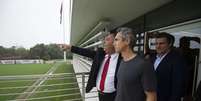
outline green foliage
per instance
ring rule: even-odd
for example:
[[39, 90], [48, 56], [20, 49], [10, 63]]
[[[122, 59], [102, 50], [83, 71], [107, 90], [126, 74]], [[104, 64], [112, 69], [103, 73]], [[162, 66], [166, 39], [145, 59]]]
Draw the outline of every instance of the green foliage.
[[36, 45], [29, 50], [22, 47], [17, 48], [17, 47], [14, 46], [10, 48], [5, 48], [1, 46], [0, 47], [0, 59], [41, 59], [45, 60], [56, 59], [62, 59], [63, 57], [63, 52], [57, 44], [43, 45], [45, 44], [38, 44]]
[[71, 52], [67, 52], [66, 58], [68, 59], [72, 59], [72, 53]]
[[47, 47], [43, 44], [37, 44], [37, 45], [30, 49], [30, 54], [31, 58], [35, 58], [38, 59], [36, 58], [47, 60], [51, 59], [50, 58], [50, 57], [47, 51]]
[[55, 44], [51, 44], [47, 46], [47, 50], [49, 55], [51, 58], [52, 59], [59, 59], [63, 58], [63, 51]]
[[13, 59], [13, 58], [17, 59], [21, 58], [25, 59], [28, 58], [29, 52], [29, 50], [24, 49], [26, 48], [21, 47], [17, 48], [13, 46], [14, 47], [9, 48], [5, 48], [1, 46], [0, 47], [0, 59]]

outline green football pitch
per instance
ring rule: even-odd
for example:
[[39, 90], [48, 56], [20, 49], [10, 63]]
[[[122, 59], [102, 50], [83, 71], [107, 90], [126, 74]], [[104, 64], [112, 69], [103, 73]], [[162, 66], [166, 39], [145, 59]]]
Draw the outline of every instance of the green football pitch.
[[[63, 75], [60, 77], [50, 78], [46, 79], [42, 82], [41, 86], [37, 87], [37, 88], [34, 93], [29, 96], [27, 101], [59, 101], [77, 98], [80, 98], [81, 96], [79, 93], [79, 89], [77, 84], [76, 82], [75, 75], [71, 75], [70, 77], [65, 76], [67, 75]], [[56, 65], [58, 67], [54, 70], [53, 74], [70, 73], [74, 73], [73, 69], [72, 64], [68, 64], [63, 62], [57, 62], [59, 63], [51, 64], [16, 64], [8, 65], [6, 64], [0, 65], [0, 77], [11, 76], [17, 76], [36, 75], [42, 75], [46, 73], [53, 67]], [[0, 80], [0, 101], [15, 100], [22, 93], [31, 86], [37, 81], [37, 79], [19, 80], [10, 80], [2, 79], [4, 80]], [[72, 94], [76, 92], [76, 95], [66, 96], [64, 95]], [[70, 89], [73, 88], [75, 89]]]

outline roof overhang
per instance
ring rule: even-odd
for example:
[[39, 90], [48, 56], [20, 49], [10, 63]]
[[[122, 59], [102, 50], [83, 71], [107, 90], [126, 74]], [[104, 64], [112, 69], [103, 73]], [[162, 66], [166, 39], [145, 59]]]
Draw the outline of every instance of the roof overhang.
[[[102, 30], [106, 26], [109, 30], [115, 28], [128, 22], [152, 10], [162, 6], [163, 5], [173, 0], [73, 0], [72, 6], [71, 25], [71, 36], [70, 43], [74, 45], [78, 44], [79, 43], [80, 45], [82, 39], [89, 34], [91, 36], [95, 35], [98, 31]], [[99, 28], [96, 27], [102, 22], [106, 22], [104, 21], [109, 22], [109, 25], [103, 25]]]

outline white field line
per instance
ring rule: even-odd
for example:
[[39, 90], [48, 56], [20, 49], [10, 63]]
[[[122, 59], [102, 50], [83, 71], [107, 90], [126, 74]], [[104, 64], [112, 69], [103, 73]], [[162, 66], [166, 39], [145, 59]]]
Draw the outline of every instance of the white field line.
[[[51, 74], [57, 69], [60, 64], [61, 66], [61, 63], [57, 63], [52, 67], [51, 67], [47, 73], [46, 73], [34, 83], [33, 84], [33, 85], [26, 89], [23, 94], [19, 95], [16, 99], [26, 99], [30, 97], [40, 86], [42, 84], [47, 80], [49, 75], [53, 75]], [[25, 93], [27, 92], [32, 92], [30, 93]]]

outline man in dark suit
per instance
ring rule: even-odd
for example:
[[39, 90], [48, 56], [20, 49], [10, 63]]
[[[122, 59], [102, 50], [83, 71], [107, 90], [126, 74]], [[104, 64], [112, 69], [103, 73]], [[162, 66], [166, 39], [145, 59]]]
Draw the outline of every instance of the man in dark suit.
[[186, 68], [185, 63], [181, 57], [177, 52], [173, 50], [174, 36], [164, 32], [163, 32], [156, 34], [156, 54], [151, 57], [153, 59], [151, 59], [153, 63], [157, 78], [157, 101], [181, 101], [181, 97], [182, 97], [184, 92], [185, 70]]
[[77, 47], [69, 45], [64, 45], [64, 49], [70, 49], [71, 51], [71, 52], [84, 56], [91, 58], [93, 61], [89, 77], [86, 89], [86, 92], [90, 92], [90, 91], [93, 87], [97, 87], [97, 88], [99, 95], [99, 101], [114, 101], [116, 94], [116, 88], [117, 80], [116, 75], [119, 65], [121, 58], [121, 56], [117, 53], [115, 53], [115, 48], [114, 50], [113, 42], [115, 37], [115, 33], [111, 33], [105, 37], [104, 42], [104, 49], [102, 48], [98, 48], [96, 51], [82, 48]]

